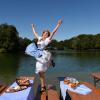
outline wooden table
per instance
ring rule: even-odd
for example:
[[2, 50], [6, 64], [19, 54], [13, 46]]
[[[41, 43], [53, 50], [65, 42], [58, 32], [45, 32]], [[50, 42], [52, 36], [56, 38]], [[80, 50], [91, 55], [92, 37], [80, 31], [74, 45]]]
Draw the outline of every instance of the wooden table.
[[56, 90], [56, 87], [52, 85], [48, 85], [48, 89], [45, 90], [47, 91], [40, 93], [41, 86], [39, 85], [38, 84], [37, 92], [35, 98], [35, 100], [60, 100], [59, 97], [59, 96]]
[[[16, 83], [16, 81], [11, 85], [7, 87], [6, 85], [6, 88], [3, 89], [4, 86], [0, 86], [1, 88], [0, 89], [1, 91], [0, 96], [0, 100], [21, 100], [19, 99], [23, 100], [21, 99], [26, 100], [33, 100], [34, 96], [34, 86], [33, 88], [34, 81], [34, 77], [30, 77], [26, 76], [28, 77], [25, 76], [25, 78], [28, 78], [31, 84], [30, 87], [27, 88], [27, 89], [20, 91], [11, 93], [7, 93], [5, 92], [7, 88], [8, 89], [10, 87], [14, 87], [19, 85]], [[19, 78], [24, 78], [24, 76], [22, 76]]]
[[9, 86], [7, 85], [0, 85], [0, 97], [4, 92], [4, 91], [8, 89]]
[[59, 97], [58, 92], [57, 94], [56, 86], [50, 85], [48, 85], [48, 100], [60, 100]]
[[86, 95], [82, 95], [74, 92], [69, 91], [65, 91], [68, 92], [69, 96], [70, 94], [71, 100], [100, 100], [100, 89], [98, 89], [93, 85], [89, 83], [85, 82], [82, 83], [84, 84], [91, 89], [92, 89], [92, 92]]
[[90, 74], [94, 77], [94, 84], [96, 87], [96, 83], [100, 81], [100, 72], [96, 72], [98, 73], [94, 73]]

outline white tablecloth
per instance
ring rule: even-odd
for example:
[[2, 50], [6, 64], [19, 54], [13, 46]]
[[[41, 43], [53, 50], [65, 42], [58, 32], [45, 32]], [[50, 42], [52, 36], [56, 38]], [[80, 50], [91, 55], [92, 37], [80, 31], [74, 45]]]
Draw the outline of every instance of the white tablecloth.
[[[24, 90], [12, 93], [4, 93], [0, 96], [0, 100], [34, 100], [34, 92], [33, 88], [34, 90], [33, 85], [34, 81], [32, 80], [30, 80], [31, 86]], [[10, 86], [12, 87], [17, 86], [17, 83], [15, 82]]]
[[63, 83], [65, 82], [61, 81], [60, 82], [60, 86], [61, 94], [63, 98], [63, 100], [65, 100], [66, 94], [67, 89], [68, 90], [74, 92], [84, 95], [85, 95], [91, 92], [92, 90], [83, 84], [79, 85], [78, 87], [74, 89]]

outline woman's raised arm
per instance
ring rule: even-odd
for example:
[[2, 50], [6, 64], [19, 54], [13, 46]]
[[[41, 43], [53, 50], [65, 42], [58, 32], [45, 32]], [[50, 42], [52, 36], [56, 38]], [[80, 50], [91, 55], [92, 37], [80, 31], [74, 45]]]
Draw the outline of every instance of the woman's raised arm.
[[39, 37], [37, 31], [36, 33], [35, 28], [33, 24], [31, 24], [33, 33], [34, 33], [35, 38], [39, 39], [37, 38]]
[[58, 23], [52, 32], [51, 33], [50, 38], [51, 40], [54, 34], [58, 29], [61, 24], [62, 24], [62, 20], [59, 20]]

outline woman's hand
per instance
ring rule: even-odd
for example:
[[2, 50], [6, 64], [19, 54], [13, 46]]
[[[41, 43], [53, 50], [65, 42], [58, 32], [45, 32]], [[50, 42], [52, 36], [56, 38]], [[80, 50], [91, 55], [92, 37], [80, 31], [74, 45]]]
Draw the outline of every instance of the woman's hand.
[[60, 19], [57, 24], [53, 31], [51, 33], [50, 38], [51, 40], [54, 34], [58, 29], [62, 23], [62, 20]]
[[32, 28], [32, 30], [36, 38], [38, 39], [38, 37], [39, 37], [37, 32], [35, 30], [35, 25], [33, 24], [31, 24]]
[[35, 25], [33, 24], [30, 25], [34, 28], [35, 28]]
[[61, 25], [62, 24], [62, 20], [61, 19], [58, 21], [58, 25]]

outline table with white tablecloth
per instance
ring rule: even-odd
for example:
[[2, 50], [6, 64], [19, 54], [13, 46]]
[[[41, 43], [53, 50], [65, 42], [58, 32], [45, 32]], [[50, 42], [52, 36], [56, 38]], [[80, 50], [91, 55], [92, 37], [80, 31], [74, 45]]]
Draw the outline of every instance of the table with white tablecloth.
[[[34, 87], [33, 89], [34, 80], [30, 80], [31, 85], [26, 89], [22, 90], [17, 92], [9, 93], [4, 92], [0, 97], [0, 100], [34, 100]], [[9, 87], [16, 87], [17, 85], [17, 83], [15, 82]]]
[[64, 81], [60, 81], [60, 85], [61, 95], [63, 99], [64, 100], [65, 100], [66, 94], [67, 89], [69, 91], [71, 91], [82, 95], [86, 95], [90, 93], [91, 92], [93, 91], [85, 85], [83, 84], [80, 85], [75, 88], [71, 88], [69, 85], [65, 84], [64, 85]]

